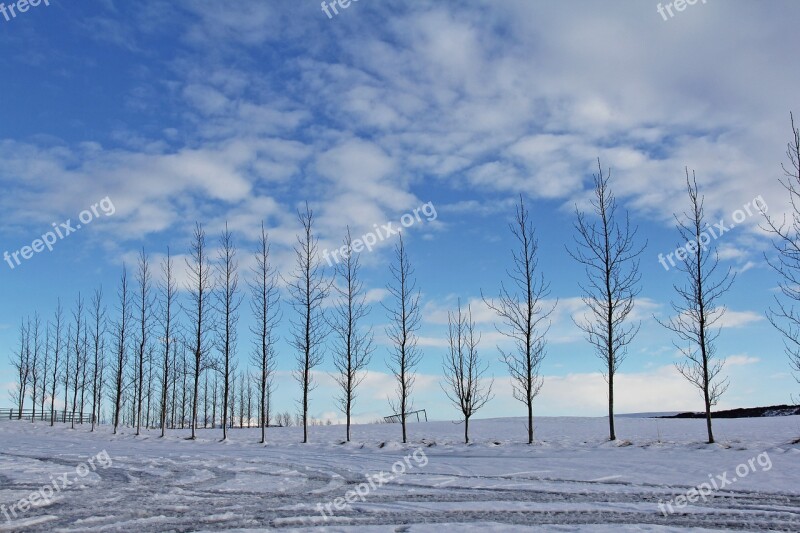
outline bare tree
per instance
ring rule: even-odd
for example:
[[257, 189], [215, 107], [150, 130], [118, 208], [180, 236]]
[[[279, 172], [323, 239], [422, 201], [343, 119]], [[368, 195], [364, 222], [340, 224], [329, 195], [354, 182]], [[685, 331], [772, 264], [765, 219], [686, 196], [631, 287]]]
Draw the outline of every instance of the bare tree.
[[487, 384], [483, 383], [489, 365], [481, 360], [478, 353], [478, 345], [480, 341], [480, 335], [476, 333], [476, 326], [472, 318], [471, 307], [464, 313], [459, 299], [456, 313], [448, 312], [448, 330], [449, 348], [445, 358], [443, 367], [446, 386], [441, 386], [448, 398], [460, 411], [464, 418], [464, 431], [465, 443], [469, 444], [469, 421], [474, 414], [493, 398], [492, 391], [493, 380]]
[[209, 350], [206, 338], [206, 330], [211, 326], [209, 297], [212, 293], [213, 287], [211, 276], [211, 267], [207, 256], [205, 236], [202, 226], [198, 223], [195, 227], [191, 244], [191, 260], [187, 259], [188, 275], [189, 279], [187, 287], [190, 301], [188, 312], [193, 329], [193, 337], [191, 347], [194, 359], [193, 387], [192, 400], [191, 440], [196, 439], [196, 431], [200, 376], [206, 367]]
[[405, 247], [401, 233], [395, 249], [395, 263], [390, 266], [392, 281], [387, 287], [392, 301], [391, 307], [384, 304], [390, 323], [386, 331], [391, 343], [388, 365], [397, 383], [396, 400], [390, 402], [392, 409], [399, 414], [401, 419], [403, 444], [407, 442], [406, 414], [412, 409], [411, 395], [416, 376], [416, 368], [421, 360], [422, 355], [417, 346], [418, 342], [417, 332], [421, 321], [420, 296], [416, 283], [412, 266]]
[[153, 355], [154, 347], [152, 344], [147, 344], [147, 386], [146, 401], [145, 414], [146, 412], [145, 421], [145, 427], [150, 429], [151, 425], [152, 404], [153, 388], [153, 365], [154, 359]]
[[526, 405], [527, 413], [528, 445], [534, 442], [533, 411], [533, 401], [540, 391], [543, 384], [540, 368], [545, 356], [546, 336], [549, 329], [549, 318], [556, 304], [548, 307], [545, 300], [549, 294], [549, 284], [545, 282], [543, 274], [538, 274], [538, 241], [535, 236], [535, 230], [521, 194], [519, 204], [516, 208], [514, 220], [509, 226], [518, 248], [512, 250], [513, 267], [505, 272], [510, 280], [510, 287], [502, 282], [499, 294], [494, 300], [483, 298], [487, 306], [493, 310], [504, 323], [505, 329], [496, 326], [498, 331], [513, 343], [513, 348], [503, 349], [498, 346], [498, 350], [509, 371], [515, 399]]
[[112, 367], [114, 379], [113, 397], [114, 413], [113, 419], [114, 429], [116, 435], [120, 422], [120, 415], [125, 387], [124, 377], [127, 364], [128, 330], [130, 315], [130, 299], [126, 268], [123, 264], [123, 270], [118, 291], [119, 313], [119, 318], [114, 327], [114, 361]]
[[71, 425], [73, 430], [75, 425], [75, 417], [77, 409], [77, 403], [78, 393], [80, 386], [80, 378], [82, 365], [84, 362], [86, 355], [83, 349], [82, 336], [84, 332], [85, 325], [84, 320], [84, 302], [80, 292], [77, 299], [76, 307], [73, 313], [73, 318], [75, 325], [75, 334], [73, 343], [75, 360], [74, 363], [73, 386], [72, 411], [72, 416]]
[[45, 421], [45, 406], [48, 394], [49, 374], [51, 359], [50, 341], [51, 331], [49, 320], [44, 324], [45, 338], [43, 346], [41, 381], [39, 398], [40, 404], [40, 419]]
[[20, 327], [20, 333], [19, 348], [11, 362], [13, 368], [17, 377], [15, 388], [12, 392], [12, 399], [16, 402], [18, 409], [18, 420], [22, 420], [22, 415], [30, 374], [30, 342], [29, 338], [30, 326], [30, 319], [26, 321], [22, 321]]
[[779, 276], [780, 297], [776, 295], [774, 305], [767, 313], [769, 321], [782, 335], [786, 354], [788, 355], [792, 369], [796, 372], [795, 378], [800, 384], [800, 310], [794, 306], [800, 301], [800, 130], [795, 126], [793, 115], [790, 114], [792, 133], [792, 139], [787, 145], [787, 157], [789, 161], [789, 168], [784, 163], [782, 167], [786, 179], [779, 181], [788, 194], [791, 210], [788, 222], [785, 214], [780, 221], [766, 214], [766, 205], [763, 206], [762, 213], [766, 221], [766, 231], [774, 237], [773, 245], [777, 253], [775, 258], [766, 257], [768, 263]]
[[160, 286], [161, 297], [160, 304], [160, 318], [162, 330], [163, 355], [161, 373], [161, 393], [160, 416], [161, 437], [165, 437], [168, 400], [168, 394], [170, 379], [170, 351], [172, 344], [172, 336], [174, 335], [173, 310], [176, 301], [177, 287], [173, 272], [173, 263], [169, 248], [167, 248], [167, 254], [161, 265], [163, 276], [163, 280]]
[[247, 375], [247, 427], [249, 428], [251, 424], [252, 418], [252, 410], [253, 390], [252, 375], [248, 370]]
[[100, 391], [103, 378], [104, 358], [104, 340], [106, 327], [105, 318], [106, 311], [102, 303], [102, 287], [96, 290], [92, 298], [92, 316], [93, 328], [92, 337], [94, 358], [92, 384], [92, 411], [91, 430], [94, 431], [95, 426], [99, 418], [101, 399]]
[[219, 392], [218, 374], [215, 373], [214, 378], [212, 398], [212, 405], [211, 428], [213, 429], [215, 428], [217, 409], [217, 404]]
[[290, 303], [299, 316], [292, 323], [292, 336], [291, 343], [297, 352], [294, 376], [302, 388], [303, 443], [308, 443], [308, 420], [309, 394], [315, 387], [311, 371], [323, 361], [323, 344], [328, 332], [323, 312], [323, 303], [329, 292], [331, 282], [326, 280], [319, 256], [318, 239], [313, 232], [313, 213], [306, 202], [305, 212], [298, 211], [298, 217], [302, 227], [302, 234], [297, 237], [297, 243], [294, 247], [296, 266], [287, 284], [290, 295]]
[[89, 325], [88, 319], [86, 319], [84, 327], [82, 340], [83, 346], [81, 364], [80, 396], [79, 423], [83, 424], [85, 408], [86, 404], [85, 399], [87, 387], [87, 382], [89, 367], [89, 349], [90, 351], [88, 331]]
[[186, 414], [188, 406], [188, 391], [187, 380], [189, 376], [189, 364], [187, 360], [187, 343], [185, 340], [182, 344], [182, 359], [181, 366], [182, 386], [181, 409], [181, 429], [185, 429], [186, 418]]
[[582, 320], [575, 320], [576, 325], [584, 332], [589, 343], [594, 347], [596, 355], [604, 362], [603, 374], [608, 386], [609, 439], [616, 440], [614, 413], [614, 378], [619, 367], [626, 357], [628, 345], [632, 342], [639, 330], [641, 324], [627, 324], [626, 322], [634, 308], [635, 299], [640, 291], [639, 257], [645, 246], [637, 246], [635, 241], [638, 229], [630, 226], [628, 212], [624, 213], [624, 220], [620, 220], [615, 197], [609, 186], [610, 170], [605, 175], [598, 159], [598, 174], [594, 175], [594, 196], [590, 202], [595, 221], [589, 221], [586, 214], [575, 208], [576, 218], [575, 228], [577, 233], [575, 250], [568, 250], [571, 257], [585, 267], [586, 281], [580, 285], [583, 294], [582, 299], [588, 310], [588, 315]]
[[232, 365], [231, 374], [230, 387], [229, 391], [230, 395], [229, 408], [229, 426], [232, 430], [235, 426], [236, 390], [236, 376], [237, 374], [235, 365]]
[[231, 362], [236, 358], [237, 342], [238, 335], [237, 330], [239, 316], [238, 312], [242, 299], [239, 293], [239, 286], [238, 263], [236, 257], [237, 252], [232, 235], [226, 222], [225, 228], [220, 239], [220, 248], [218, 260], [218, 278], [216, 296], [216, 309], [221, 321], [217, 343], [222, 354], [223, 418], [222, 430], [223, 434], [223, 440], [227, 439], [227, 431], [225, 420], [231, 385]]
[[62, 423], [66, 423], [68, 407], [69, 391], [71, 380], [72, 365], [71, 367], [72, 345], [71, 341], [72, 337], [72, 327], [71, 323], [68, 323], [65, 338], [65, 359], [61, 369], [62, 377], [62, 382], [64, 386], [64, 406]]
[[239, 425], [241, 430], [244, 426], [244, 422], [246, 409], [246, 401], [247, 389], [246, 378], [248, 373], [246, 367], [239, 375], [240, 380], [239, 391]]
[[54, 314], [54, 323], [53, 327], [54, 331], [53, 335], [54, 339], [53, 352], [53, 359], [50, 401], [51, 399], [50, 412], [50, 425], [54, 427], [55, 419], [55, 400], [58, 384], [58, 375], [60, 368], [59, 364], [60, 360], [63, 317], [63, 312], [60, 299], [58, 298], [56, 310]]
[[40, 337], [41, 329], [41, 322], [37, 311], [35, 312], [32, 327], [32, 338], [30, 355], [29, 360], [30, 371], [29, 375], [30, 383], [30, 396], [32, 403], [32, 415], [31, 422], [34, 423], [36, 416], [36, 408], [40, 383], [41, 367], [39, 363], [41, 348], [41, 341]]
[[171, 368], [172, 368], [171, 377], [171, 397], [170, 426], [173, 430], [177, 427], [178, 399], [178, 386], [180, 369], [177, 352], [179, 342], [173, 342], [172, 346]]
[[690, 211], [684, 213], [685, 221], [675, 215], [681, 241], [686, 243], [684, 257], [677, 267], [688, 278], [685, 286], [674, 285], [678, 300], [671, 303], [675, 316], [667, 320], [657, 319], [661, 325], [674, 333], [678, 339], [674, 344], [686, 360], [676, 365], [679, 372], [703, 394], [709, 444], [714, 442], [711, 417], [711, 409], [727, 388], [727, 379], [722, 379], [720, 375], [725, 361], [717, 359], [715, 342], [722, 328], [715, 326], [724, 314], [725, 310], [719, 303], [720, 298], [729, 290], [735, 278], [730, 269], [723, 274], [718, 272], [719, 260], [716, 250], [707, 236], [703, 239], [706, 224], [703, 198], [699, 193], [694, 171], [690, 180], [687, 167], [686, 171], [687, 187], [690, 203]]
[[152, 306], [152, 277], [148, 257], [143, 248], [138, 257], [136, 281], [138, 285], [138, 291], [136, 303], [139, 329], [138, 333], [137, 360], [137, 373], [135, 381], [136, 385], [134, 391], [136, 404], [135, 423], [137, 436], [140, 434], [144, 391], [145, 387], [144, 379], [145, 365], [145, 357], [151, 328]]
[[369, 313], [369, 307], [366, 302], [366, 295], [360, 276], [360, 266], [359, 255], [352, 251], [352, 237], [348, 226], [343, 245], [350, 251], [336, 267], [336, 272], [342, 286], [334, 285], [336, 291], [339, 295], [339, 301], [333, 312], [333, 316], [329, 322], [337, 341], [333, 351], [333, 360], [337, 373], [334, 377], [340, 388], [340, 395], [336, 398], [340, 409], [346, 416], [346, 441], [350, 443], [351, 433], [351, 418], [354, 401], [356, 397], [356, 389], [366, 376], [365, 370], [370, 361], [374, 349], [372, 328], [362, 328], [362, 323]]
[[261, 438], [260, 443], [264, 444], [266, 440], [266, 428], [269, 424], [267, 403], [273, 380], [273, 373], [275, 369], [275, 342], [276, 336], [274, 332], [280, 319], [278, 285], [277, 275], [271, 261], [269, 237], [262, 222], [258, 248], [255, 255], [256, 264], [253, 270], [254, 277], [250, 285], [251, 301], [251, 308], [256, 324], [250, 328], [255, 338], [255, 349], [252, 356], [252, 364], [258, 369], [257, 382], [259, 393], [259, 425], [261, 429]]

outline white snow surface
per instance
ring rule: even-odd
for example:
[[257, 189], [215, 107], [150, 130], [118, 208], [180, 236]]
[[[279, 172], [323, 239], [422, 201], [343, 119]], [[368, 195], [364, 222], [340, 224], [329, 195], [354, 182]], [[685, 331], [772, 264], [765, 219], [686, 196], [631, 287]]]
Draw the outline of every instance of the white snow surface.
[[[409, 423], [409, 444], [402, 444], [399, 424], [355, 425], [352, 429], [353, 442], [344, 444], [344, 425], [310, 427], [310, 444], [301, 444], [302, 428], [268, 428], [266, 445], [259, 444], [259, 429], [232, 429], [226, 442], [220, 442], [221, 429], [201, 429], [196, 441], [187, 440], [188, 430], [172, 431], [162, 440], [157, 429], [137, 435], [127, 427], [114, 436], [107, 425], [90, 434], [88, 425], [72, 430], [66, 425], [0, 420], [0, 505], [16, 510], [9, 521], [0, 507], [0, 531], [263, 531], [267, 530], [384, 532], [459, 531], [800, 531], [800, 416], [714, 421], [716, 445], [705, 444], [705, 421], [619, 417], [617, 424], [618, 442], [608, 442], [606, 418], [537, 418], [535, 445], [526, 445], [525, 418], [508, 418], [471, 421], [471, 445], [463, 445], [463, 425], [447, 422]], [[720, 476], [737, 481], [665, 516], [660, 505]], [[21, 512], [18, 503], [65, 474], [75, 481], [44, 503]], [[78, 477], [76, 468], [105, 450], [113, 463]], [[394, 468], [406, 471], [383, 485], [370, 486], [366, 478]], [[339, 497], [340, 511], [333, 507]]]

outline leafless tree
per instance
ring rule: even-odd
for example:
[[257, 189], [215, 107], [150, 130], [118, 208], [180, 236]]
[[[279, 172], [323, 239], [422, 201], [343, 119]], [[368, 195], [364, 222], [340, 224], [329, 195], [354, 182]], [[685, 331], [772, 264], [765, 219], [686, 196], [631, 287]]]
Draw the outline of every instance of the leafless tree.
[[221, 321], [217, 343], [222, 356], [222, 363], [221, 367], [223, 391], [223, 422], [222, 426], [223, 440], [227, 439], [227, 429], [225, 421], [231, 386], [231, 363], [236, 358], [237, 342], [237, 329], [239, 318], [239, 307], [242, 300], [239, 290], [238, 262], [236, 258], [237, 250], [234, 243], [232, 235], [226, 224], [220, 239], [220, 248], [217, 266], [218, 270], [218, 278], [216, 296], [216, 309]]
[[318, 238], [313, 231], [313, 212], [306, 202], [305, 212], [298, 211], [298, 217], [302, 227], [302, 234], [297, 237], [297, 243], [294, 247], [296, 266], [287, 285], [290, 296], [290, 303], [298, 315], [292, 323], [292, 336], [291, 343], [297, 352], [294, 376], [302, 388], [303, 443], [308, 443], [308, 420], [309, 394], [315, 387], [311, 371], [323, 362], [323, 345], [328, 332], [323, 312], [323, 303], [330, 290], [331, 282], [326, 280], [319, 256]]
[[346, 416], [346, 441], [350, 443], [351, 433], [351, 418], [353, 406], [356, 396], [356, 389], [366, 376], [365, 371], [374, 350], [372, 328], [363, 328], [362, 323], [369, 314], [369, 307], [366, 302], [366, 295], [360, 275], [360, 265], [359, 256], [352, 248], [353, 240], [348, 226], [344, 246], [350, 251], [336, 267], [336, 273], [339, 279], [339, 284], [333, 284], [340, 299], [329, 322], [337, 341], [333, 351], [333, 362], [338, 372], [333, 376], [341, 389], [337, 400], [340, 409]]
[[257, 371], [257, 383], [259, 394], [259, 425], [261, 429], [261, 438], [260, 443], [266, 443], [266, 428], [269, 423], [268, 416], [268, 393], [272, 390], [273, 376], [275, 368], [275, 330], [280, 319], [278, 283], [276, 271], [271, 262], [269, 238], [262, 221], [261, 232], [255, 257], [257, 263], [253, 269], [253, 280], [250, 284], [251, 301], [251, 308], [256, 324], [250, 328], [255, 338], [255, 349], [252, 356], [252, 362]]
[[51, 360], [51, 345], [50, 341], [51, 331], [49, 320], [44, 323], [45, 339], [42, 348], [43, 352], [42, 361], [42, 367], [39, 399], [40, 403], [40, 419], [45, 421], [45, 406], [48, 395], [49, 375]]
[[476, 331], [475, 323], [472, 318], [471, 307], [464, 313], [459, 299], [456, 313], [448, 312], [448, 332], [449, 348], [445, 358], [443, 367], [445, 383], [442, 387], [448, 398], [464, 417], [464, 431], [465, 443], [469, 444], [469, 421], [474, 414], [493, 398], [492, 391], [493, 380], [488, 383], [484, 383], [489, 364], [480, 359], [478, 351], [480, 336]]
[[168, 395], [170, 380], [170, 350], [172, 346], [172, 337], [174, 333], [174, 319], [173, 315], [177, 292], [177, 284], [174, 277], [173, 262], [169, 248], [167, 248], [167, 254], [161, 265], [164, 280], [160, 283], [160, 322], [162, 334], [163, 357], [161, 368], [161, 393], [160, 416], [161, 438], [165, 437], [167, 421]]
[[191, 259], [187, 259], [188, 275], [189, 279], [187, 287], [190, 302], [188, 312], [193, 331], [193, 337], [191, 343], [191, 348], [194, 360], [191, 425], [192, 430], [190, 439], [194, 440], [196, 436], [197, 413], [198, 409], [200, 375], [206, 368], [208, 361], [209, 349], [206, 337], [208, 329], [211, 325], [209, 296], [213, 293], [213, 284], [211, 276], [211, 268], [207, 254], [205, 236], [202, 226], [198, 223], [195, 227], [191, 244]]
[[586, 214], [575, 208], [576, 220], [575, 249], [567, 252], [585, 268], [586, 281], [580, 285], [583, 294], [582, 299], [588, 310], [588, 315], [582, 320], [575, 320], [576, 325], [584, 332], [588, 341], [593, 347], [597, 356], [603, 361], [603, 374], [608, 386], [609, 440], [616, 440], [614, 413], [614, 378], [619, 367], [626, 357], [628, 345], [632, 342], [639, 330], [641, 324], [627, 324], [627, 320], [634, 309], [635, 299], [640, 291], [639, 257], [645, 248], [636, 244], [637, 228], [631, 228], [627, 211], [621, 221], [615, 197], [609, 186], [610, 170], [605, 175], [598, 159], [598, 172], [594, 177], [594, 196], [590, 202], [595, 220], [590, 221]]
[[104, 342], [106, 326], [105, 317], [106, 311], [102, 303], [102, 287], [94, 292], [92, 299], [92, 315], [93, 329], [92, 336], [94, 360], [93, 364], [92, 389], [92, 423], [91, 431], [94, 431], [95, 426], [99, 419], [101, 399], [100, 391], [103, 378], [104, 358]]
[[151, 425], [152, 404], [153, 388], [153, 367], [154, 359], [153, 355], [154, 347], [152, 344], [147, 344], [147, 355], [146, 359], [147, 363], [147, 385], [145, 414], [145, 427], [150, 429]]
[[137, 372], [135, 383], [136, 418], [135, 423], [137, 436], [140, 434], [144, 391], [145, 387], [144, 381], [146, 362], [145, 360], [151, 327], [152, 309], [152, 276], [148, 257], [143, 248], [139, 254], [138, 259], [136, 280], [138, 285], [136, 308], [138, 319]]
[[73, 318], [75, 325], [75, 334], [73, 344], [75, 360], [74, 363], [73, 386], [72, 409], [72, 418], [71, 423], [72, 429], [74, 429], [78, 398], [78, 392], [80, 388], [81, 372], [86, 356], [81, 336], [85, 334], [84, 329], [86, 326], [84, 320], [84, 302], [80, 292], [77, 299], [76, 307], [73, 313]]
[[181, 429], [185, 428], [187, 416], [186, 415], [188, 407], [189, 395], [189, 387], [187, 383], [190, 368], [188, 359], [187, 358], [187, 342], [183, 340], [182, 345], [181, 376], [182, 378], [181, 417]]
[[712, 429], [711, 409], [728, 387], [727, 380], [720, 376], [725, 361], [717, 358], [715, 342], [721, 330], [716, 325], [724, 314], [725, 309], [718, 302], [730, 288], [735, 278], [730, 269], [723, 273], [718, 271], [719, 261], [717, 252], [710, 239], [702, 239], [706, 227], [703, 197], [699, 193], [694, 171], [690, 180], [687, 167], [686, 171], [687, 187], [690, 203], [690, 211], [684, 213], [685, 221], [675, 215], [681, 242], [689, 244], [683, 248], [686, 252], [677, 267], [688, 278], [685, 286], [674, 285], [678, 300], [671, 303], [675, 316], [667, 320], [657, 319], [661, 325], [674, 333], [678, 339], [674, 344], [684, 357], [684, 361], [676, 365], [679, 372], [692, 384], [700, 390], [703, 395], [709, 444], [715, 442]]
[[781, 220], [768, 216], [764, 208], [762, 213], [766, 221], [765, 230], [773, 236], [773, 244], [778, 256], [774, 258], [767, 257], [768, 264], [779, 274], [780, 296], [775, 295], [775, 302], [767, 314], [769, 321], [782, 335], [786, 354], [788, 355], [792, 369], [796, 372], [795, 378], [800, 384], [800, 309], [794, 306], [800, 301], [800, 130], [795, 126], [793, 115], [790, 114], [792, 133], [792, 139], [787, 145], [787, 156], [790, 166], [782, 165], [785, 177], [780, 183], [787, 192], [791, 208], [789, 219], [784, 215]]
[[214, 373], [214, 378], [212, 398], [212, 405], [211, 428], [213, 429], [215, 428], [217, 411], [217, 405], [219, 393], [219, 389], [218, 374]]
[[32, 327], [32, 331], [28, 334], [32, 335], [31, 347], [29, 361], [30, 371], [29, 375], [30, 383], [30, 396], [32, 403], [32, 424], [36, 419], [36, 409], [40, 384], [41, 370], [40, 362], [41, 346], [40, 332], [41, 334], [41, 322], [37, 311], [35, 312]]
[[63, 423], [66, 423], [68, 407], [69, 394], [72, 370], [71, 362], [72, 350], [72, 324], [68, 322], [65, 340], [65, 359], [61, 369], [62, 377], [62, 382], [64, 386], [64, 398]]
[[231, 378], [229, 386], [229, 392], [230, 396], [229, 401], [229, 426], [232, 430], [235, 426], [235, 419], [236, 397], [236, 379], [237, 373], [235, 365], [232, 364], [231, 373]]
[[239, 390], [239, 423], [240, 429], [244, 427], [244, 422], [246, 409], [247, 383], [246, 376], [247, 378], [247, 368], [239, 374], [240, 381]]
[[88, 318], [85, 319], [82, 340], [83, 345], [80, 374], [81, 374], [80, 385], [80, 397], [79, 420], [79, 424], [83, 424], [86, 402], [87, 381], [89, 369], [89, 353], [90, 349], [88, 332], [89, 326]]
[[402, 233], [395, 249], [395, 262], [390, 267], [392, 280], [387, 287], [392, 302], [391, 306], [383, 305], [388, 314], [389, 323], [386, 332], [391, 344], [388, 366], [397, 384], [395, 400], [390, 400], [391, 408], [399, 414], [401, 419], [403, 444], [407, 442], [406, 415], [412, 408], [411, 396], [416, 376], [416, 368], [421, 361], [422, 355], [417, 346], [418, 342], [417, 332], [421, 321], [420, 296], [414, 275], [414, 271], [405, 247]]
[[20, 333], [19, 348], [11, 362], [17, 377], [15, 388], [12, 392], [12, 397], [18, 407], [18, 420], [22, 420], [22, 413], [24, 406], [25, 399], [30, 376], [30, 319], [26, 321], [22, 321], [20, 327]]
[[55, 419], [55, 400], [58, 384], [58, 375], [60, 368], [59, 364], [62, 347], [61, 343], [62, 337], [63, 312], [60, 299], [58, 298], [56, 310], [54, 314], [53, 335], [53, 360], [51, 384], [51, 393], [50, 398], [51, 402], [50, 409], [50, 425], [54, 427]]
[[116, 435], [120, 422], [120, 414], [122, 407], [122, 402], [125, 391], [125, 372], [127, 364], [127, 352], [129, 340], [128, 335], [128, 330], [131, 311], [130, 306], [130, 296], [129, 292], [126, 267], [124, 266], [118, 291], [119, 313], [119, 318], [113, 329], [114, 343], [114, 359], [112, 367], [114, 379], [113, 397], [114, 413], [113, 419], [114, 429]]
[[547, 305], [546, 299], [549, 294], [549, 284], [545, 282], [543, 274], [538, 273], [538, 241], [535, 236], [535, 229], [521, 195], [519, 204], [516, 208], [514, 220], [509, 226], [517, 246], [512, 252], [513, 265], [506, 273], [510, 281], [508, 287], [504, 282], [496, 299], [483, 298], [486, 305], [494, 311], [504, 324], [504, 328], [497, 327], [498, 332], [507, 337], [514, 344], [513, 348], [503, 349], [498, 346], [498, 350], [509, 371], [512, 382], [514, 398], [526, 405], [527, 415], [528, 445], [534, 442], [533, 403], [543, 384], [540, 368], [545, 356], [546, 336], [549, 329], [549, 318], [556, 304]]
[[252, 409], [253, 391], [252, 374], [249, 372], [247, 372], [247, 427], [249, 428], [251, 424], [252, 418]]

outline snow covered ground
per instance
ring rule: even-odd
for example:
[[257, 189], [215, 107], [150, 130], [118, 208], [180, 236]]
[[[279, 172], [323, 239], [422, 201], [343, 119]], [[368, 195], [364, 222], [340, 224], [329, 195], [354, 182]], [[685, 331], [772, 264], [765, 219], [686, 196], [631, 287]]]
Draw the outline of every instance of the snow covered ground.
[[[800, 531], [800, 444], [791, 444], [800, 434], [800, 416], [715, 421], [715, 432], [721, 444], [705, 445], [703, 420], [618, 418], [619, 444], [605, 442], [606, 420], [591, 418], [539, 418], [536, 423], [538, 444], [526, 446], [523, 418], [479, 420], [471, 424], [473, 445], [460, 444], [463, 426], [447, 422], [411, 423], [409, 445], [400, 445], [400, 425], [363, 425], [353, 427], [354, 443], [342, 444], [344, 426], [311, 427], [311, 444], [300, 445], [301, 428], [269, 428], [267, 446], [257, 444], [259, 430], [233, 430], [227, 443], [218, 442], [221, 430], [202, 430], [197, 441], [184, 440], [187, 432], [172, 432], [162, 440], [154, 430], [136, 438], [128, 428], [114, 437], [106, 426], [91, 435], [86, 427], [76, 430], [26, 422], [0, 421], [0, 506], [0, 531], [262, 531], [266, 529], [337, 531], [518, 531], [534, 529], [553, 531], [653, 531], [692, 530]], [[33, 492], [49, 499], [25, 510]], [[701, 485], [702, 497], [690, 489]]]

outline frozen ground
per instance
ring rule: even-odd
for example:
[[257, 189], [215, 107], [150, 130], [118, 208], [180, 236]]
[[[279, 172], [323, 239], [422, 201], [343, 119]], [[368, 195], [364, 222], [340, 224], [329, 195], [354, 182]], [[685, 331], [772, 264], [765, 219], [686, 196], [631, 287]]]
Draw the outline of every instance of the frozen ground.
[[[175, 432], [160, 440], [156, 430], [135, 438], [128, 429], [113, 437], [107, 427], [95, 432], [20, 422], [0, 421], [0, 504], [8, 508], [67, 475], [72, 484], [59, 492], [49, 503], [21, 512], [10, 522], [0, 512], [0, 531], [213, 531], [217, 530], [262, 531], [268, 529], [338, 531], [517, 531], [534, 529], [552, 531], [658, 531], [687, 530], [800, 531], [800, 445], [791, 443], [800, 435], [800, 416], [762, 419], [719, 420], [714, 424], [720, 445], [704, 445], [703, 420], [618, 419], [618, 432], [623, 445], [605, 443], [606, 419], [578, 418], [539, 418], [536, 425], [538, 444], [524, 445], [524, 420], [515, 418], [475, 421], [472, 426], [474, 445], [459, 444], [463, 427], [449, 422], [414, 423], [410, 427], [411, 444], [399, 445], [399, 425], [354, 426], [354, 443], [342, 445], [343, 426], [311, 427], [312, 444], [300, 445], [300, 428], [270, 428], [268, 446], [257, 445], [258, 430], [233, 430], [229, 442], [219, 443], [220, 430], [201, 430], [199, 441], [185, 441], [186, 432]], [[693, 487], [721, 476], [734, 483], [665, 517], [658, 505], [686, 493]], [[398, 460], [406, 472], [381, 486], [370, 487], [365, 476], [391, 472]], [[330, 506], [327, 520], [318, 509], [347, 496], [350, 490], [366, 493], [342, 511]], [[81, 478], [75, 469], [105, 450], [112, 461], [108, 468], [97, 465]], [[402, 465], [403, 458], [420, 448], [416, 455]]]

